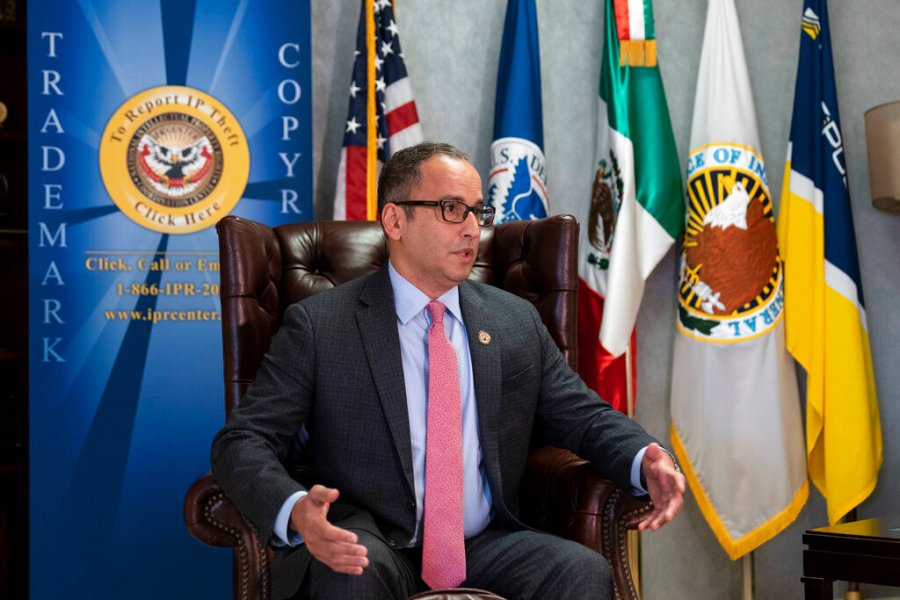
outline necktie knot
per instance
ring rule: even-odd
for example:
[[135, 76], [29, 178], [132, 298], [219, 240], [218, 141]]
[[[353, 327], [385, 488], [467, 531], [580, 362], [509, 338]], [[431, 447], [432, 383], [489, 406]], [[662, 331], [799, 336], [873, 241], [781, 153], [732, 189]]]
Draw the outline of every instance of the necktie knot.
[[436, 300], [429, 302], [426, 307], [432, 319], [432, 326], [436, 325], [442, 325], [444, 313], [447, 307], [442, 303]]

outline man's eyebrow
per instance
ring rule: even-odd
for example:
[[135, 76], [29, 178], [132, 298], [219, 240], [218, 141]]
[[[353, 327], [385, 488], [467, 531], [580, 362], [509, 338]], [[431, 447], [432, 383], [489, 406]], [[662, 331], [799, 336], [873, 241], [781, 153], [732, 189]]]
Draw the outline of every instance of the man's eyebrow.
[[[463, 204], [467, 204], [469, 206], [463, 198], [458, 196], [450, 195], [443, 196], [437, 201], [444, 201], [446, 200], [462, 202]], [[485, 204], [483, 198], [479, 198], [472, 206], [475, 207], [484, 206]]]

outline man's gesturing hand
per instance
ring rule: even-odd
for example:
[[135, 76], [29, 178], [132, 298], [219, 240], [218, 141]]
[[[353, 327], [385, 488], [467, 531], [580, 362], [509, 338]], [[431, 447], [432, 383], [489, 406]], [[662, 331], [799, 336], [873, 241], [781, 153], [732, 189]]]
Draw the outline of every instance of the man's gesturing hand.
[[329, 522], [326, 518], [330, 505], [339, 498], [339, 490], [315, 484], [310, 490], [308, 494], [297, 501], [291, 512], [291, 524], [295, 531], [301, 535], [311, 555], [338, 573], [361, 575], [368, 563], [366, 546], [358, 544], [358, 536], [351, 531], [337, 527]]
[[676, 515], [683, 503], [682, 495], [685, 489], [685, 478], [677, 469], [671, 457], [655, 443], [651, 443], [647, 448], [643, 457], [641, 467], [646, 480], [646, 487], [654, 506], [653, 510], [638, 522], [638, 530], [643, 531], [649, 529], [655, 531], [668, 522]]

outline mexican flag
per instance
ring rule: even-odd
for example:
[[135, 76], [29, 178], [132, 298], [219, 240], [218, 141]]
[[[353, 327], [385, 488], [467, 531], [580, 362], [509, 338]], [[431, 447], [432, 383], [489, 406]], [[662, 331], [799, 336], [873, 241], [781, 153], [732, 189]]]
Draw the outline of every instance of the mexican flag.
[[682, 185], [679, 164], [663, 86], [657, 62], [651, 0], [607, 0], [603, 57], [599, 90], [597, 143], [593, 190], [586, 217], [582, 219], [579, 270], [579, 372], [586, 382], [617, 409], [627, 412], [626, 371], [624, 352], [633, 339], [634, 326], [647, 278], [681, 232], [683, 223]]

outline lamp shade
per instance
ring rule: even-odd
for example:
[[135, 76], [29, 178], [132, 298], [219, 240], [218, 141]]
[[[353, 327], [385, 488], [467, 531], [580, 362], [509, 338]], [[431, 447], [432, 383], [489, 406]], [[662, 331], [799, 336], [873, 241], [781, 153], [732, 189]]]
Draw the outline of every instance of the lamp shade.
[[872, 107], [864, 115], [866, 136], [870, 185], [873, 205], [877, 208], [891, 212], [900, 213], [900, 100]]

